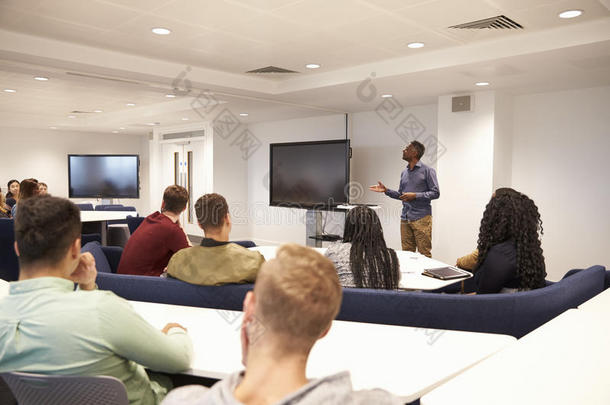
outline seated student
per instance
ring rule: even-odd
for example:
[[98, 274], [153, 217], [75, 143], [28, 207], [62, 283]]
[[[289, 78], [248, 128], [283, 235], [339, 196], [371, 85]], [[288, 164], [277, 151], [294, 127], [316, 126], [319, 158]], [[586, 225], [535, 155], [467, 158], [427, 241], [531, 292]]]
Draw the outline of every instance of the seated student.
[[401, 403], [398, 398], [382, 390], [353, 391], [348, 371], [309, 381], [306, 376], [306, 367], [309, 354], [316, 341], [324, 337], [328, 332], [341, 304], [342, 292], [333, 263], [312, 249], [294, 244], [286, 244], [277, 249], [277, 255], [262, 266], [253, 291], [248, 292], [244, 301], [244, 314], [241, 327], [242, 357], [245, 371], [237, 372], [208, 389], [201, 386], [185, 386], [170, 392], [162, 405], [200, 405], [275, 404], [279, 405], [318, 404], [360, 404], [391, 405]]
[[171, 276], [193, 284], [204, 285], [220, 285], [230, 283], [244, 283], [253, 282], [261, 265], [264, 261], [264, 257], [258, 252], [249, 250], [239, 245], [229, 242], [229, 236], [232, 225], [228, 205], [224, 197], [215, 193], [200, 196], [195, 205], [195, 209], [199, 226], [203, 229], [205, 235], [200, 245], [181, 250], [172, 256], [167, 268], [167, 273]]
[[345, 220], [343, 242], [337, 242], [330, 245], [324, 254], [335, 264], [341, 285], [345, 287], [359, 287], [383, 289], [398, 289], [400, 275], [399, 262], [395, 251], [386, 247], [383, 231], [377, 214], [370, 208], [363, 206], [358, 206], [349, 211]]
[[542, 222], [536, 205], [529, 197], [512, 189], [501, 189], [496, 192], [487, 205], [481, 222], [478, 240], [478, 257], [474, 280], [477, 294], [486, 293], [511, 292], [540, 288], [545, 286], [545, 265], [540, 238], [542, 231]]
[[173, 254], [182, 249], [189, 247], [190, 243], [184, 231], [179, 222], [180, 215], [186, 208], [189, 196], [186, 188], [176, 185], [165, 188], [161, 210], [149, 215], [129, 238], [122, 254], [117, 273], [124, 274], [155, 276], [160, 276], [163, 272]]
[[[48, 196], [20, 200], [19, 214], [15, 221], [15, 250], [18, 255], [20, 268], [19, 281], [9, 283], [9, 295], [0, 300], [0, 372], [19, 371], [33, 373], [89, 376], [108, 375], [120, 379], [126, 387], [130, 404], [158, 404], [172, 386], [168, 378], [145, 370], [174, 373], [188, 369], [192, 358], [192, 344], [184, 328], [177, 324], [167, 324], [162, 331], [156, 329], [135, 313], [128, 302], [108, 291], [97, 291], [95, 281], [97, 273], [94, 260], [90, 253], [80, 254], [80, 237], [81, 225], [79, 209], [69, 200]], [[74, 283], [78, 283], [78, 289], [74, 291]]]
[[19, 186], [19, 195], [16, 204], [12, 206], [11, 211], [11, 216], [16, 219], [17, 211], [18, 207], [21, 202], [25, 200], [38, 195], [38, 180], [31, 178], [22, 181]]
[[48, 193], [48, 188], [47, 184], [43, 182], [39, 182], [39, 195], [47, 195]]
[[8, 191], [6, 195], [6, 204], [11, 208], [15, 205], [18, 199], [19, 191], [19, 185], [20, 185], [18, 181], [14, 179], [12, 179], [7, 183]]
[[2, 193], [0, 188], [0, 218], [11, 218], [11, 208], [6, 204], [4, 195]]

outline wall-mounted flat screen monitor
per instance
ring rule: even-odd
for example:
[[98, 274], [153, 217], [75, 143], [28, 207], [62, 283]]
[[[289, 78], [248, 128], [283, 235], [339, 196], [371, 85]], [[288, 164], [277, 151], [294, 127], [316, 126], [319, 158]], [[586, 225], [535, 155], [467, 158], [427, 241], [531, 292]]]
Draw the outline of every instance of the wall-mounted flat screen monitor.
[[350, 147], [349, 140], [330, 140], [326, 141], [287, 143], [270, 144], [270, 205], [311, 209], [328, 209], [340, 204], [348, 203], [349, 189], [349, 169]]
[[69, 198], [139, 198], [139, 155], [74, 155], [70, 154], [68, 160]]

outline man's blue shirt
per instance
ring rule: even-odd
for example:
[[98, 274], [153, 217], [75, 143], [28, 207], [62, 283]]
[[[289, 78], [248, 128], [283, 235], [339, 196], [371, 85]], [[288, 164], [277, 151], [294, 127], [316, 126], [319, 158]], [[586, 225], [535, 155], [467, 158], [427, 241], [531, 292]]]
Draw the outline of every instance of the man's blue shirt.
[[414, 221], [431, 214], [431, 200], [439, 198], [440, 192], [435, 170], [419, 161], [418, 161], [412, 170], [407, 166], [402, 173], [398, 191], [387, 189], [385, 194], [391, 198], [398, 199], [403, 193], [414, 192], [417, 198], [409, 202], [403, 201], [403, 207], [401, 217], [402, 220]]

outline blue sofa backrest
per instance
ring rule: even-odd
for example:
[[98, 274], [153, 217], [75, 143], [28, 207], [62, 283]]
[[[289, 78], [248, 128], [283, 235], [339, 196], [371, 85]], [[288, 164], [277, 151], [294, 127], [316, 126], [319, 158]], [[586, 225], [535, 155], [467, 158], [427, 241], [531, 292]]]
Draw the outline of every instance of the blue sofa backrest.
[[355, 321], [419, 327], [505, 334], [520, 338], [568, 309], [576, 307], [601, 292], [604, 288], [605, 268], [601, 266], [594, 266], [546, 287], [535, 290], [510, 294], [461, 295], [455, 294], [414, 293], [378, 290], [345, 288], [340, 312], [336, 319]]
[[[568, 309], [576, 307], [604, 290], [605, 268], [601, 266], [593, 266], [543, 288], [531, 291], [508, 294], [464, 295], [348, 288], [343, 288], [343, 300], [337, 319], [342, 320], [428, 328], [505, 334], [520, 338]], [[121, 275], [109, 273], [98, 273], [97, 283], [100, 289], [109, 290], [124, 298], [131, 300], [232, 310], [241, 310], [244, 297], [249, 290], [253, 288], [252, 284], [216, 286], [196, 286], [174, 279], [167, 279], [156, 277]]]
[[176, 279], [146, 276], [140, 276], [105, 273], [98, 273], [96, 283], [101, 290], [110, 290], [122, 297], [129, 300], [161, 303], [179, 305], [241, 311], [243, 307], [243, 301], [247, 292], [253, 288], [253, 284], [235, 284], [220, 286], [200, 286], [187, 283]]

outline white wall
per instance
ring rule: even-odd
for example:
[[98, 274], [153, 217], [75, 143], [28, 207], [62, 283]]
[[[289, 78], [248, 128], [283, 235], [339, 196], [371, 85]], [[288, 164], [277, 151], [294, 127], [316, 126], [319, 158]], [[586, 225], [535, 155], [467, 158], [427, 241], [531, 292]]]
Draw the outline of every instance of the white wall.
[[[140, 136], [117, 134], [107, 134], [53, 130], [44, 130], [0, 127], [0, 143], [3, 152], [0, 161], [0, 186], [5, 194], [7, 181], [14, 178], [20, 180], [32, 177], [48, 184], [50, 194], [60, 197], [68, 198], [68, 154], [140, 154], [140, 199], [120, 199], [121, 204], [135, 206], [139, 213], [145, 214], [148, 209], [148, 136]], [[75, 202], [96, 200], [74, 199]]]
[[446, 149], [445, 154], [439, 159], [437, 172], [441, 194], [436, 207], [436, 213], [433, 213], [433, 257], [444, 262], [453, 264], [457, 258], [466, 254], [476, 248], [479, 226], [485, 206], [489, 200], [493, 191], [494, 121], [494, 92], [482, 92], [473, 94], [472, 111], [451, 113], [451, 95], [439, 97], [438, 112], [438, 140]]
[[570, 268], [582, 268], [595, 264], [610, 266], [610, 216], [608, 205], [610, 198], [610, 87], [595, 88], [519, 96], [515, 97], [512, 175], [513, 187], [529, 195], [537, 204], [543, 220], [544, 234], [542, 238], [547, 271], [550, 279], [557, 280]]
[[512, 150], [513, 126], [513, 103], [514, 101], [512, 95], [497, 92], [495, 93], [494, 114], [494, 143], [493, 166], [493, 184], [492, 189], [495, 190], [502, 187], [510, 187], [512, 183]]
[[[378, 212], [383, 225], [386, 242], [393, 248], [400, 249], [400, 234], [399, 228], [401, 208], [401, 202], [376, 193], [368, 191], [368, 186], [374, 184], [379, 180], [383, 181], [388, 187], [397, 188], [405, 163], [401, 158], [404, 145], [416, 137], [430, 146], [423, 161], [435, 165], [436, 121], [436, 105], [409, 107], [394, 119], [385, 121], [376, 111], [350, 114], [350, 139], [353, 153], [351, 163], [351, 202], [380, 204], [381, 208]], [[305, 227], [304, 222], [305, 210], [269, 207], [268, 173], [269, 167], [269, 143], [341, 139], [345, 138], [345, 115], [333, 115], [309, 118], [253, 124], [248, 127], [262, 142], [263, 146], [248, 160], [248, 200], [250, 215], [250, 235], [258, 243], [279, 243], [288, 241], [305, 244]], [[403, 134], [402, 138], [396, 131], [397, 126], [405, 117], [415, 117], [419, 123], [421, 128], [410, 134]], [[330, 233], [342, 233], [344, 214], [328, 214], [326, 231]]]

